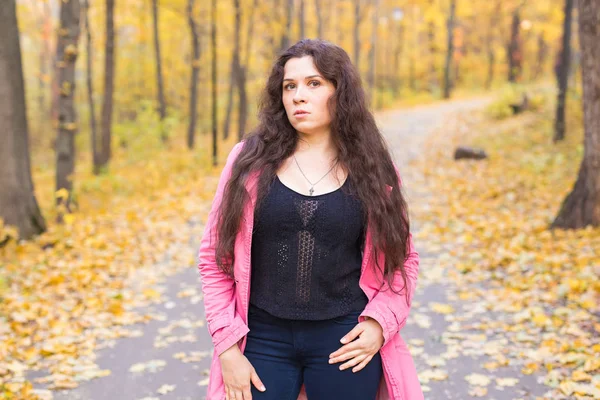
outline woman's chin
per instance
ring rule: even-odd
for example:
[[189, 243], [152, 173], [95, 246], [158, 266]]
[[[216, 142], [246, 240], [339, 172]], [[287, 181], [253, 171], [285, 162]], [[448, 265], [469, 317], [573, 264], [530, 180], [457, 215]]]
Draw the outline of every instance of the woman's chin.
[[312, 133], [319, 130], [318, 127], [315, 127], [314, 124], [308, 122], [308, 121], [306, 122], [297, 122], [293, 125], [295, 129], [304, 133]]

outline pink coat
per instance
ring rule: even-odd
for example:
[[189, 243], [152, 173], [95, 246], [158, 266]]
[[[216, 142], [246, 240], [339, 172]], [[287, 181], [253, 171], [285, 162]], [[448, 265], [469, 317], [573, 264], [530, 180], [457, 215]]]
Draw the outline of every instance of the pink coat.
[[[251, 199], [244, 208], [239, 231], [236, 237], [234, 251], [235, 255], [234, 270], [236, 282], [218, 270], [215, 258], [215, 238], [216, 210], [220, 206], [225, 185], [231, 174], [232, 166], [244, 143], [243, 140], [235, 145], [229, 154], [218, 184], [199, 249], [198, 258], [198, 266], [201, 278], [207, 325], [214, 347], [207, 393], [207, 400], [225, 400], [225, 389], [218, 356], [237, 342], [243, 353], [249, 329], [247, 325], [250, 289], [251, 258], [250, 256], [258, 171], [251, 174], [246, 182], [246, 187]], [[366, 231], [366, 239], [359, 284], [369, 300], [357, 322], [363, 322], [366, 316], [375, 319], [383, 328], [384, 343], [380, 350], [384, 373], [380, 383], [377, 400], [420, 400], [424, 399], [420, 384], [412, 357], [400, 333], [406, 322], [411, 306], [406, 304], [404, 292], [400, 295], [394, 294], [391, 290], [379, 291], [376, 277], [372, 268], [370, 223]], [[419, 256], [413, 245], [412, 234], [409, 234], [410, 254], [404, 265], [409, 279], [411, 301], [416, 288], [419, 265]], [[404, 284], [399, 271], [393, 283], [397, 293]], [[306, 393], [303, 384], [298, 400], [307, 400]], [[384, 255], [380, 254], [379, 265], [383, 265]], [[402, 184], [397, 167], [398, 187]], [[387, 185], [391, 192], [392, 187]]]

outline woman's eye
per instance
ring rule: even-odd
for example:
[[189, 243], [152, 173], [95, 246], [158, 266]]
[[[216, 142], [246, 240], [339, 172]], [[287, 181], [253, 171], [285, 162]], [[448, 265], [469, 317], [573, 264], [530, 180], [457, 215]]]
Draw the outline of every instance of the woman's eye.
[[[310, 80], [309, 85], [316, 83], [317, 84], [312, 86], [314, 87], [316, 87], [320, 86], [320, 82], [315, 80], [311, 81]], [[284, 86], [284, 89], [289, 89], [290, 87], [295, 85], [291, 83]]]

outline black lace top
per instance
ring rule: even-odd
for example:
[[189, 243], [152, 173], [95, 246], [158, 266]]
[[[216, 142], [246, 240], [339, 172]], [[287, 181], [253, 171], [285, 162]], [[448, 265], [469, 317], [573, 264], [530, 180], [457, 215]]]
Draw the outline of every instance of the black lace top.
[[350, 177], [336, 191], [312, 196], [300, 194], [284, 185], [276, 176], [266, 197], [256, 212], [251, 251], [251, 284], [250, 303], [280, 318], [303, 320], [323, 320], [343, 315], [349, 312], [363, 310], [368, 300], [359, 285], [362, 259], [361, 250], [364, 238], [363, 209], [358, 198], [351, 194], [352, 184]]

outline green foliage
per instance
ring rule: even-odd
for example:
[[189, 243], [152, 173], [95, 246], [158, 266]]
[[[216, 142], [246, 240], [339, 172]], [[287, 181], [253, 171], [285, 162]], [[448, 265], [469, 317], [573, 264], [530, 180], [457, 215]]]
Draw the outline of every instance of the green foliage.
[[116, 146], [127, 151], [127, 158], [132, 162], [144, 159], [152, 154], [155, 149], [165, 147], [162, 143], [161, 136], [163, 131], [167, 137], [181, 124], [185, 122], [185, 117], [179, 110], [168, 108], [167, 115], [163, 121], [160, 120], [155, 101], [145, 99], [139, 102], [134, 112], [135, 118], [123, 120], [113, 124], [113, 139]]
[[519, 84], [512, 84], [506, 86], [500, 90], [495, 100], [486, 108], [485, 112], [488, 117], [498, 120], [504, 119], [514, 115], [511, 105], [520, 104], [523, 100], [523, 95], [527, 94], [529, 103], [526, 111], [539, 111], [544, 107], [551, 93], [544, 89], [534, 88]]

